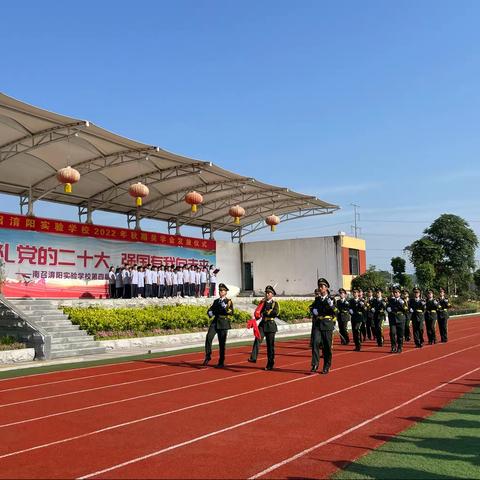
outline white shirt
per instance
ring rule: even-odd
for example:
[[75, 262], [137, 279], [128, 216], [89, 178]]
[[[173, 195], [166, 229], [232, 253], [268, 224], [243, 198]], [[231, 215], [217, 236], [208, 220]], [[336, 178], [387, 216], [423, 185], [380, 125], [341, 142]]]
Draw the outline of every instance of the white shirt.
[[145, 272], [139, 271], [141, 272], [137, 272], [138, 274], [138, 286], [139, 288], [143, 288], [145, 284]]
[[184, 281], [184, 278], [183, 271], [178, 271], [176, 276], [177, 280], [177, 284], [179, 285], [183, 285]]
[[146, 269], [144, 272], [144, 283], [150, 285], [152, 282], [152, 272], [150, 269]]
[[137, 285], [138, 283], [138, 279], [139, 277], [138, 272], [139, 274], [138, 270], [132, 270], [131, 275], [131, 284]]
[[158, 273], [158, 284], [161, 285], [165, 285], [165, 271], [163, 270], [159, 270]]
[[200, 274], [200, 282], [202, 283], [206, 283], [207, 281], [207, 272], [203, 271], [201, 271]]
[[199, 285], [200, 285], [201, 281], [200, 279], [201, 277], [201, 273], [199, 272], [195, 272], [195, 283]]

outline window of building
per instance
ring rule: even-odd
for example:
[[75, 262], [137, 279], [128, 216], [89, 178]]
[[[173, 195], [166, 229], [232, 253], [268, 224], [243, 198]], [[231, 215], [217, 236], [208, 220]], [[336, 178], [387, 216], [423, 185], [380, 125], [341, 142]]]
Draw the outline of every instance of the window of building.
[[349, 249], [349, 269], [350, 275], [359, 275], [359, 251], [355, 249]]

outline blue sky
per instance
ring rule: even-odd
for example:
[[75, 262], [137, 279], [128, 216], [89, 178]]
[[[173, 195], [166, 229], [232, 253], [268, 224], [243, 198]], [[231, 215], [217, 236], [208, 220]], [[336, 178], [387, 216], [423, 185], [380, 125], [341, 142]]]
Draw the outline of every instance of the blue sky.
[[[135, 2], [109, 1], [0, 3], [0, 52], [2, 60], [0, 90], [16, 98], [59, 113], [85, 119], [114, 132], [188, 156], [211, 161], [230, 170], [339, 204], [343, 210], [332, 215], [282, 224], [273, 237], [267, 230], [246, 238], [253, 240], [336, 234], [340, 229], [349, 233], [353, 218], [352, 202], [360, 205], [361, 236], [367, 240], [367, 263], [386, 269], [392, 256], [400, 254], [442, 212], [461, 214], [480, 236], [480, 202], [476, 193], [480, 177], [480, 28], [480, 1], [320, 1], [212, 1], [140, 1]], [[75, 219], [75, 211], [44, 205], [36, 213]], [[18, 211], [17, 199], [2, 197], [2, 211]], [[99, 213], [95, 218], [96, 223], [125, 224], [123, 220]]]

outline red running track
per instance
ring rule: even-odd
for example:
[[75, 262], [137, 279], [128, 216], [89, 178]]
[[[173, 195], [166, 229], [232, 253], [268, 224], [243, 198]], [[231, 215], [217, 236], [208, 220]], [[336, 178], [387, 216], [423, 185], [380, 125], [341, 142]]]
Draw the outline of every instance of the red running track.
[[31, 376], [0, 381], [0, 478], [323, 478], [423, 417], [480, 383], [480, 333], [476, 327], [477, 317], [450, 320], [449, 343], [415, 349], [410, 342], [400, 356], [367, 341], [362, 352], [353, 352], [350, 347], [335, 345], [332, 370], [329, 375], [309, 374], [310, 354], [307, 340], [277, 342], [277, 371], [263, 372], [264, 354], [256, 365], [246, 363], [249, 347], [230, 348], [227, 352], [229, 367], [223, 370], [201, 367], [202, 353], [195, 353]]

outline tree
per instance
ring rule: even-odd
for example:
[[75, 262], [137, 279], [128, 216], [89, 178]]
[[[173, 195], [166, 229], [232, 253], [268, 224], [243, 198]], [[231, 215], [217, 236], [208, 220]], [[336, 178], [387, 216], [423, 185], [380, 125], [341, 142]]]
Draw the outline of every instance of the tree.
[[369, 289], [381, 288], [385, 290], [387, 286], [387, 281], [382, 273], [376, 270], [374, 266], [369, 266], [368, 270], [363, 274], [356, 277], [352, 280], [352, 288], [360, 288], [365, 291]]
[[391, 264], [393, 272], [393, 278], [394, 282], [409, 290], [411, 289], [412, 285], [412, 281], [410, 276], [405, 273], [406, 262], [403, 258], [399, 257], [393, 257], [391, 260]]
[[446, 285], [448, 289], [459, 287], [467, 290], [472, 278], [472, 272], [475, 267], [474, 255], [478, 242], [478, 238], [465, 220], [457, 215], [449, 214], [443, 214], [432, 223], [424, 232], [424, 236], [404, 249], [409, 253], [410, 258], [416, 269], [422, 264], [429, 263], [435, 268], [435, 285]]
[[476, 270], [473, 275], [473, 279], [476, 287], [480, 292], [480, 268]]
[[435, 269], [433, 265], [428, 262], [419, 264], [416, 268], [416, 276], [420, 287], [424, 290], [428, 289], [433, 288], [435, 280]]

